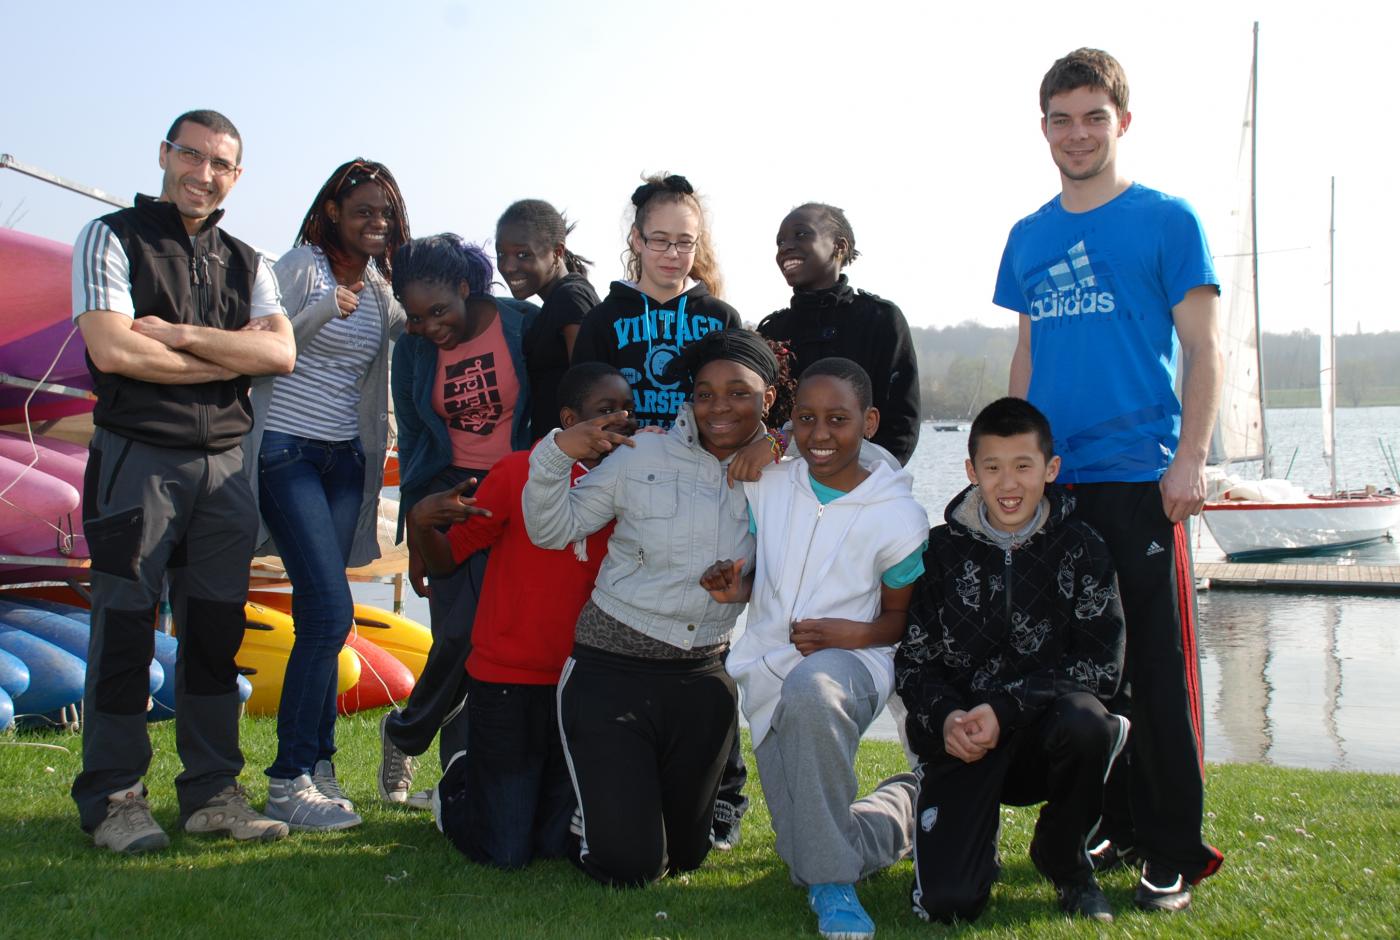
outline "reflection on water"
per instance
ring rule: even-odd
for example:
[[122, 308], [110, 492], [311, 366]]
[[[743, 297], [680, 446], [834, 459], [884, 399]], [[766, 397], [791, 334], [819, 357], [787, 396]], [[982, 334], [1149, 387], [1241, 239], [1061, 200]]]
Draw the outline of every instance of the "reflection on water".
[[1394, 628], [1400, 600], [1372, 597], [1217, 591], [1200, 594], [1200, 635], [1208, 759], [1215, 761], [1261, 762], [1292, 766], [1400, 772], [1400, 738], [1393, 729], [1400, 710], [1400, 685], [1395, 680], [1400, 664], [1400, 641]]

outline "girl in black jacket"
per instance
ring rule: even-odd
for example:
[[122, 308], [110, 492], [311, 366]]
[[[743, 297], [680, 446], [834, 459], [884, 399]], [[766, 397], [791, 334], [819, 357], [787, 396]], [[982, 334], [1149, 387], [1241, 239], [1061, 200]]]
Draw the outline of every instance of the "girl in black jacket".
[[757, 327], [761, 336], [786, 344], [795, 358], [790, 367], [795, 376], [816, 360], [835, 355], [856, 361], [870, 374], [873, 384], [873, 403], [880, 413], [880, 426], [872, 441], [886, 449], [904, 466], [912, 456], [919, 436], [920, 408], [917, 363], [906, 319], [896, 305], [871, 293], [852, 288], [841, 271], [859, 256], [851, 226], [841, 208], [819, 203], [807, 203], [792, 210], [783, 221], [777, 235], [777, 265], [794, 292], [790, 307], [769, 315]]

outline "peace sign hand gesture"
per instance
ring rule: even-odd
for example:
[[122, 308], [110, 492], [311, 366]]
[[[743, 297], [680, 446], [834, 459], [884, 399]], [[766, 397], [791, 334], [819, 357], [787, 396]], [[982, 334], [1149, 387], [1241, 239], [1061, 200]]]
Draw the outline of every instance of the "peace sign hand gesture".
[[628, 412], [614, 412], [585, 421], [581, 421], [555, 435], [554, 442], [563, 453], [576, 460], [598, 459], [609, 453], [619, 445], [634, 447], [635, 443], [631, 438], [608, 428], [617, 424], [620, 417], [625, 417]]

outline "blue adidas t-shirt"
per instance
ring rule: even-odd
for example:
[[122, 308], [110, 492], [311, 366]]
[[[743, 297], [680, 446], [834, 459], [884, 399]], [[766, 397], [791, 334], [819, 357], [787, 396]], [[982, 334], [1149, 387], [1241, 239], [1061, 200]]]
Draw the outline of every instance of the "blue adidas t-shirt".
[[1058, 196], [1011, 228], [998, 275], [993, 302], [1030, 318], [1032, 368], [1028, 399], [1048, 416], [1062, 463], [1060, 482], [1138, 482], [1159, 480], [1172, 459], [1179, 439], [1181, 411], [1174, 387], [1179, 350], [1171, 311], [1194, 287], [1219, 284], [1200, 220], [1186, 201], [1134, 183], [1114, 200], [1086, 213], [1069, 213], [1062, 208]]

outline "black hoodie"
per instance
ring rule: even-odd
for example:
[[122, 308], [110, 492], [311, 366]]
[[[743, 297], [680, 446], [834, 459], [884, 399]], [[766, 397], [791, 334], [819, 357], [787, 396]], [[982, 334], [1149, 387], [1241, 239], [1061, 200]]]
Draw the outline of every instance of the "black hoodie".
[[996, 714], [1003, 736], [1035, 720], [1056, 698], [1075, 691], [1090, 692], [1106, 702], [1118, 689], [1123, 664], [1124, 621], [1114, 568], [1104, 541], [1087, 523], [1072, 517], [1074, 497], [1057, 485], [1046, 487], [1047, 512], [1042, 523], [1022, 540], [1004, 547], [985, 527], [980, 516], [981, 495], [976, 485], [967, 488], [946, 507], [945, 524], [932, 529], [924, 556], [925, 572], [915, 584], [906, 634], [896, 654], [896, 688], [908, 712], [906, 729], [911, 748], [925, 761], [945, 760], [942, 726], [950, 712], [988, 702]]
[[916, 358], [906, 320], [897, 305], [870, 293], [852, 288], [843, 274], [834, 287], [810, 291], [795, 291], [790, 307], [769, 315], [758, 325], [758, 332], [766, 338], [787, 343], [795, 359], [790, 370], [795, 379], [805, 367], [824, 357], [838, 356], [854, 360], [866, 370], [872, 380], [873, 402], [880, 414], [880, 424], [873, 441], [893, 454], [902, 466], [908, 463], [917, 445], [920, 426], [920, 391]]
[[710, 295], [706, 287], [699, 283], [665, 305], [639, 291], [634, 283], [614, 281], [607, 297], [585, 316], [575, 343], [572, 363], [605, 362], [618, 368], [633, 388], [638, 425], [668, 427], [692, 390], [689, 380], [667, 382], [665, 378], [666, 367], [684, 347], [713, 331], [743, 326], [736, 309]]

